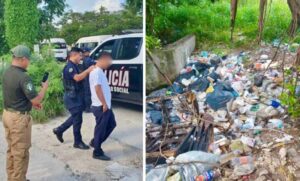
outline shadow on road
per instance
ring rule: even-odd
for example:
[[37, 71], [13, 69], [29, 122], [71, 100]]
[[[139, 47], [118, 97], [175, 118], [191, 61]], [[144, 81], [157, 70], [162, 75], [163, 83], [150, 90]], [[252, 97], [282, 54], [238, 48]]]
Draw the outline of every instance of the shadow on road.
[[139, 105], [137, 105], [129, 103], [120, 102], [116, 101], [112, 101], [112, 104], [113, 108], [123, 108], [130, 109], [136, 111], [142, 112], [143, 110], [143, 106]]

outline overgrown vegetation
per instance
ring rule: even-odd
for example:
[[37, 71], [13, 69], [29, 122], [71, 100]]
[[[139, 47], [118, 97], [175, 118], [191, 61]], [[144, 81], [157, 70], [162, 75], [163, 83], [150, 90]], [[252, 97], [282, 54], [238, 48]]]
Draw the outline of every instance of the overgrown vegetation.
[[[147, 4], [147, 12], [150, 16], [147, 15], [147, 35], [156, 37], [160, 39], [163, 45], [173, 42], [191, 33], [196, 35], [199, 44], [224, 44], [228, 46], [232, 46], [230, 39], [230, 1], [224, 0], [220, 0], [213, 3], [209, 0], [201, 0], [185, 1], [163, 1], [155, 3], [151, 3]], [[235, 28], [234, 39], [235, 46], [250, 44], [255, 41], [258, 33], [259, 0], [241, 0], [239, 4]], [[267, 11], [267, 17], [265, 23], [263, 41], [271, 41], [280, 36], [287, 31], [291, 20], [291, 14], [286, 1], [278, 0], [273, 0]], [[155, 8], [155, 10], [150, 10], [150, 8]]]
[[[41, 85], [41, 80], [45, 71], [50, 73], [49, 78], [49, 87], [45, 98], [43, 102], [43, 110], [32, 110], [32, 114], [34, 121], [39, 123], [47, 121], [51, 117], [62, 115], [65, 111], [63, 100], [63, 87], [61, 78], [61, 74], [64, 64], [58, 63], [52, 54], [48, 46], [43, 48], [41, 56], [34, 55], [32, 59], [29, 67], [28, 72], [34, 83], [38, 91]], [[11, 61], [11, 55], [6, 55], [1, 57], [2, 63], [1, 61], [2, 66], [0, 66], [0, 74], [1, 78], [0, 83], [1, 88], [0, 89], [0, 112], [4, 111], [3, 110], [3, 105], [2, 84], [1, 86], [2, 80], [2, 76], [4, 71], [9, 65]]]
[[5, 24], [5, 29], [6, 31], [5, 36], [9, 46], [13, 47], [21, 43], [25, 44], [32, 47], [32, 43], [35, 42], [38, 34], [39, 22], [39, 13], [37, 7], [37, 1], [35, 0], [25, 0], [19, 1], [9, 0], [5, 0], [4, 20]]
[[294, 71], [290, 70], [286, 70], [285, 72], [285, 76], [289, 78], [286, 79], [288, 80], [284, 85], [285, 91], [281, 94], [280, 99], [282, 104], [286, 106], [288, 111], [292, 118], [300, 118], [300, 94], [296, 88], [300, 86], [296, 84], [298, 83], [300, 78], [298, 73], [298, 77], [296, 72], [299, 72], [300, 72], [300, 68], [298, 65], [298, 68]]
[[63, 92], [62, 75], [62, 71], [64, 64], [62, 63], [58, 63], [54, 57], [50, 50], [47, 47], [42, 50], [42, 57], [37, 56], [33, 59], [31, 64], [28, 70], [29, 75], [31, 76], [37, 88], [40, 88], [41, 80], [45, 72], [50, 72], [49, 79], [49, 87], [45, 98], [43, 102], [43, 109], [38, 111], [33, 109], [32, 114], [34, 121], [39, 122], [46, 122], [49, 118], [61, 115], [65, 112], [63, 101]]

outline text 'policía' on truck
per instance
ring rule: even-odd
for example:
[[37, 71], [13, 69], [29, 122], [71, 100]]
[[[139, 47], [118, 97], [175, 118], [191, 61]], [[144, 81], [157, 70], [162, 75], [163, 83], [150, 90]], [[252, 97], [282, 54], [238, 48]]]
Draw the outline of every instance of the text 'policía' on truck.
[[100, 56], [102, 52], [107, 52], [112, 55], [113, 63], [111, 67], [107, 70], [105, 72], [111, 87], [112, 95], [113, 100], [131, 103], [141, 105], [143, 104], [143, 54], [144, 50], [143, 43], [143, 33], [135, 33], [133, 34], [119, 35], [113, 36], [108, 38], [96, 47], [91, 53], [91, 57], [95, 60]]

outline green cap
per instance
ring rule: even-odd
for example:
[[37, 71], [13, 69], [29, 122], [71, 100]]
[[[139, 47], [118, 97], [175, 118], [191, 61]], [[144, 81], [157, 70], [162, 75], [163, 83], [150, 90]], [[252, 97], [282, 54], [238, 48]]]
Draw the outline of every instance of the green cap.
[[30, 50], [27, 46], [21, 45], [20, 45], [16, 46], [16, 47], [12, 49], [12, 54], [16, 57], [20, 58], [25, 57], [29, 59], [30, 59], [31, 55]]

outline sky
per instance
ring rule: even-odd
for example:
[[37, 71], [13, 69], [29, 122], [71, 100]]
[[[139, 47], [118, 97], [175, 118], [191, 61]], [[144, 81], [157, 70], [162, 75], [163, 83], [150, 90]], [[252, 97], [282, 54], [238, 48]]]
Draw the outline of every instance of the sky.
[[97, 10], [101, 7], [101, 5], [107, 8], [108, 11], [117, 11], [122, 9], [122, 3], [126, 2], [124, 1], [126, 0], [66, 0], [66, 1], [69, 6], [70, 7], [66, 10], [72, 9], [75, 12], [81, 12]]

